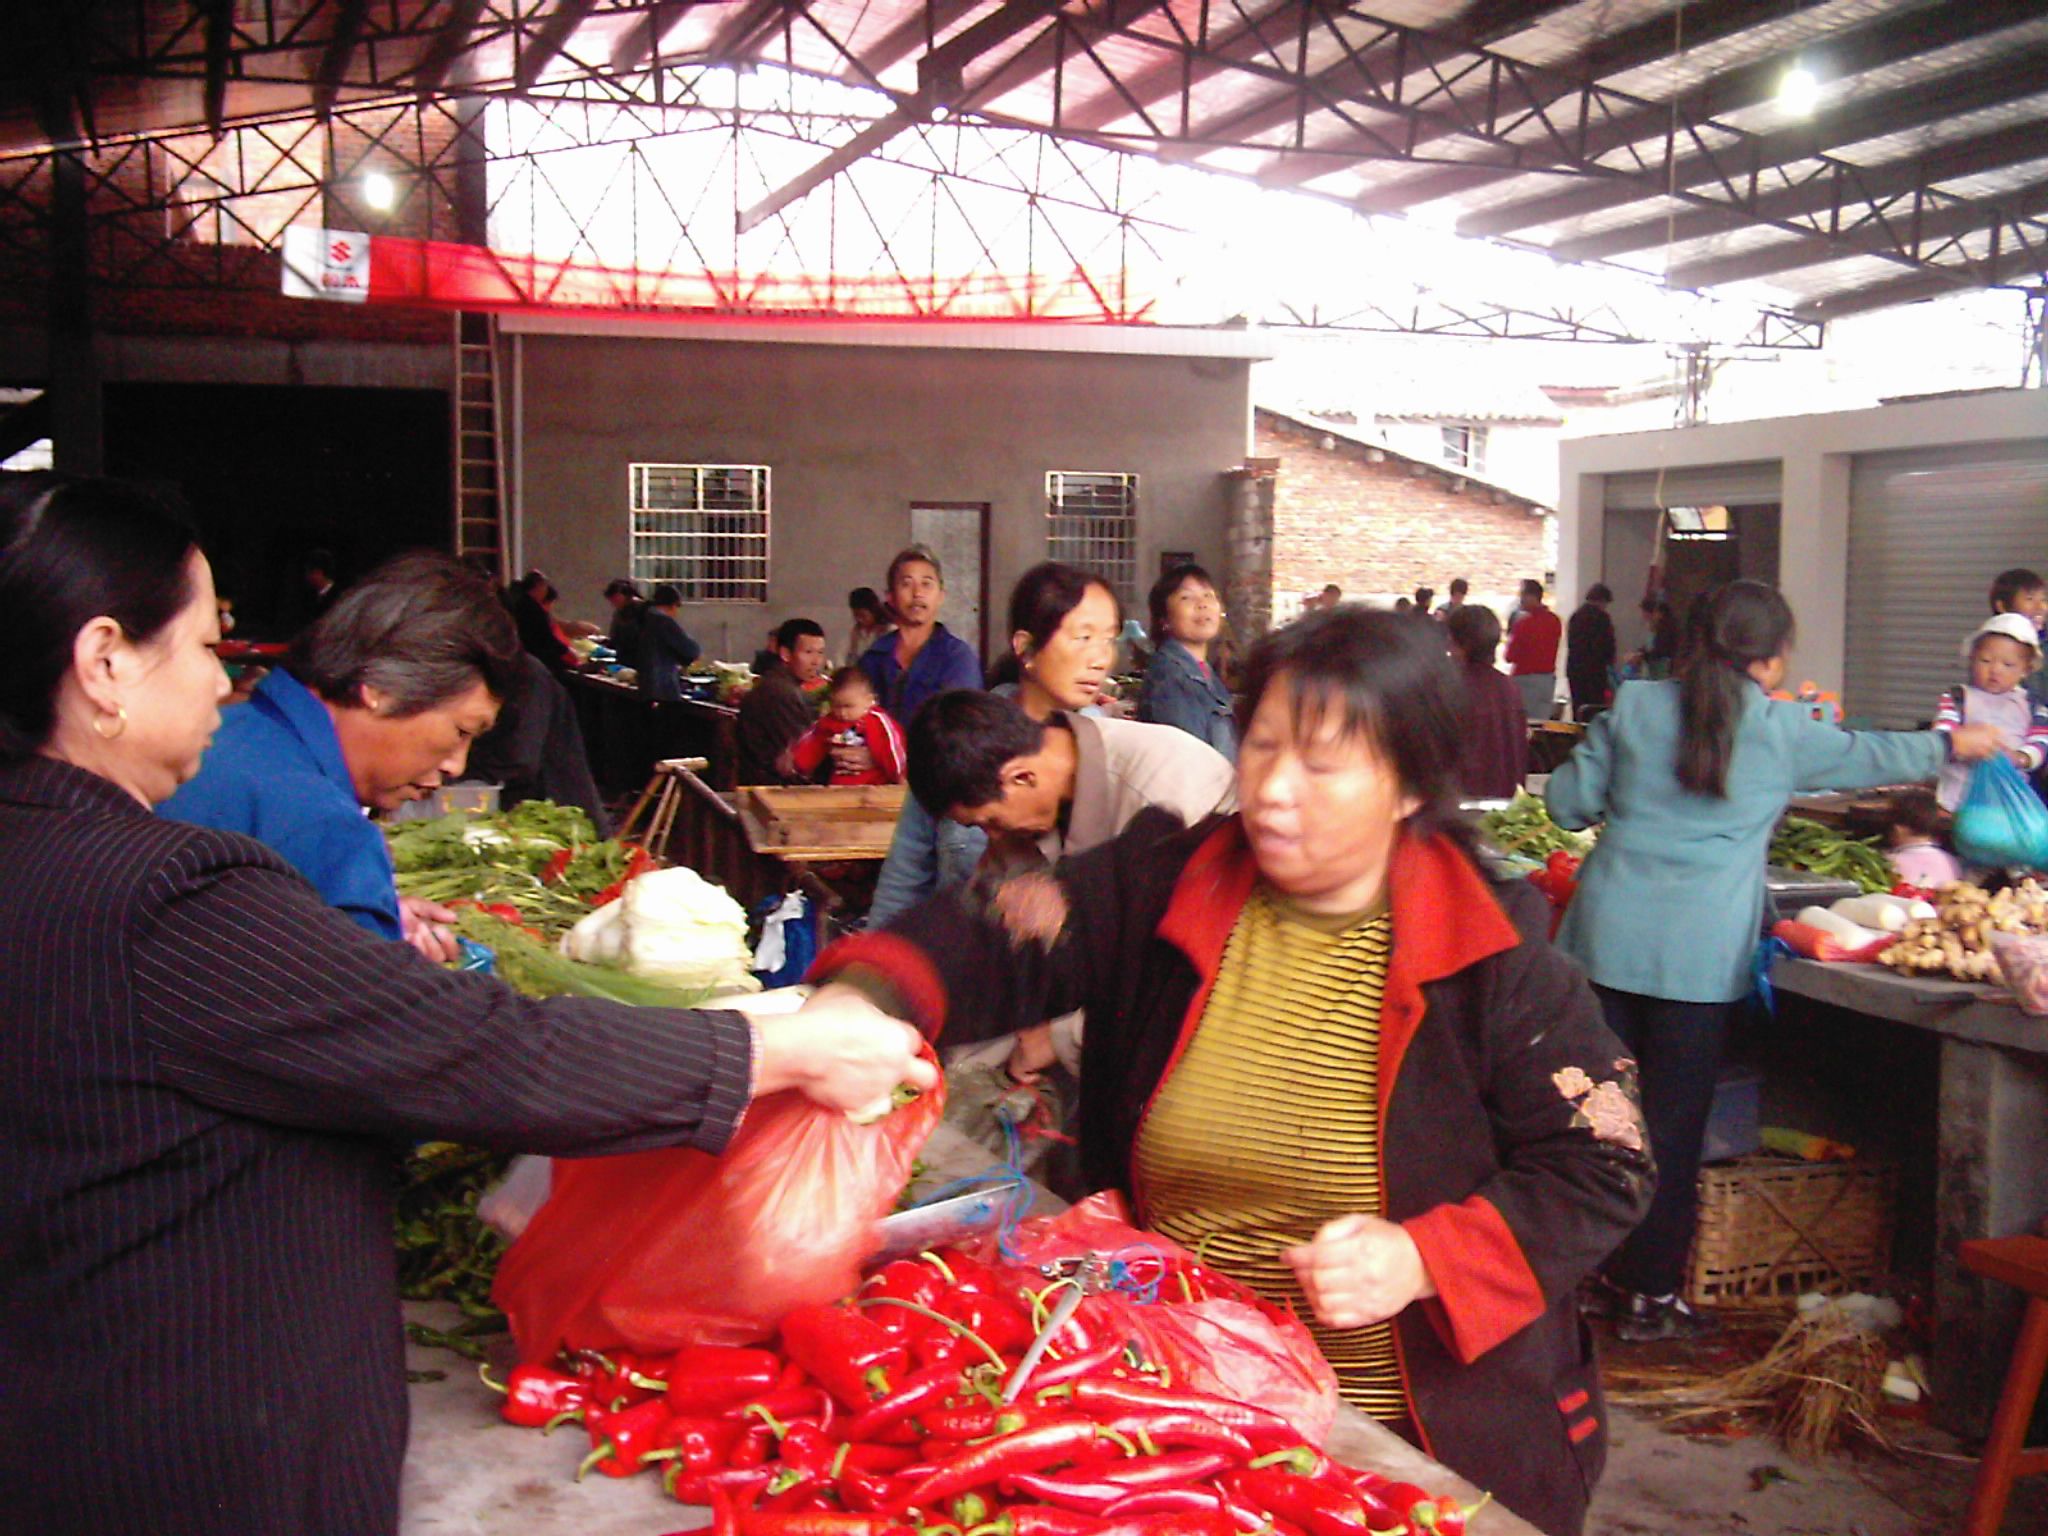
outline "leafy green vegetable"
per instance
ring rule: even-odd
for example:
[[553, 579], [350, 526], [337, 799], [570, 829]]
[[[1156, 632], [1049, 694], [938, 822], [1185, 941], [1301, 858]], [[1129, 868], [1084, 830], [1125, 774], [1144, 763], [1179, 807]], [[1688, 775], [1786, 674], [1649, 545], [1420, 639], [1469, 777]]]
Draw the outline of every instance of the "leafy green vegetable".
[[[464, 1333], [501, 1332], [505, 1322], [490, 1300], [491, 1284], [507, 1241], [479, 1221], [475, 1209], [484, 1191], [500, 1176], [510, 1159], [505, 1155], [445, 1142], [420, 1144], [406, 1160], [395, 1207], [395, 1227], [401, 1294], [405, 1299], [454, 1301], [469, 1319]], [[439, 1333], [417, 1341], [461, 1349]]]
[[614, 968], [573, 961], [519, 928], [483, 911], [463, 910], [455, 926], [457, 933], [495, 951], [498, 975], [517, 992], [536, 998], [570, 995], [599, 998], [637, 1006], [687, 1008], [699, 1006], [714, 993], [712, 988], [677, 988]]
[[1593, 839], [1587, 835], [1565, 831], [1553, 822], [1543, 801], [1525, 790], [1519, 790], [1508, 806], [1488, 812], [1479, 821], [1480, 832], [1501, 852], [1542, 860], [1551, 853], [1561, 850], [1581, 859], [1592, 849]]
[[624, 878], [632, 851], [615, 840], [597, 841], [594, 828], [581, 809], [528, 800], [509, 812], [482, 816], [456, 814], [431, 820], [395, 824], [387, 829], [399, 891], [443, 904], [459, 900], [506, 904], [518, 910], [524, 922], [552, 938], [587, 913], [594, 898]]

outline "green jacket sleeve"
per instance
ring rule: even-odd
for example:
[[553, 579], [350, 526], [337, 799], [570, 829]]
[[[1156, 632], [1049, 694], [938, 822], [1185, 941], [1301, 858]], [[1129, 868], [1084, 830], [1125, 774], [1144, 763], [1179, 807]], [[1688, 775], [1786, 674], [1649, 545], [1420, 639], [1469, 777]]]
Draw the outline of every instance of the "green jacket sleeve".
[[1613, 757], [1613, 725], [1618, 709], [1601, 713], [1590, 725], [1587, 735], [1564, 764], [1550, 775], [1545, 788], [1545, 803], [1555, 821], [1565, 828], [1579, 829], [1606, 819], [1607, 795]]
[[1861, 788], [1931, 779], [1939, 770], [1946, 756], [1946, 738], [1938, 732], [1850, 732], [1813, 720], [1797, 708], [1788, 708], [1781, 713], [1791, 732], [1791, 758], [1797, 787], [1808, 791]]

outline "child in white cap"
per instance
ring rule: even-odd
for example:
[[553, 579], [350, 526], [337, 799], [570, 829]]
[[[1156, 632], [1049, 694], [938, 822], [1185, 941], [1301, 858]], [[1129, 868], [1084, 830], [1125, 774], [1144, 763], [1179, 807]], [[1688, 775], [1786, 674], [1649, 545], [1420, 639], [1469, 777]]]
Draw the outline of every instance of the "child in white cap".
[[[2048, 709], [2032, 700], [2023, 685], [2041, 663], [2040, 639], [2032, 623], [2018, 612], [1992, 614], [1970, 637], [1961, 651], [1969, 666], [1969, 682], [1942, 693], [1933, 728], [1945, 732], [1967, 723], [1995, 725], [2001, 733], [2007, 752], [2024, 774], [2032, 775], [2048, 758]], [[1951, 759], [1939, 775], [1937, 797], [1942, 808], [1952, 811], [1960, 803], [1969, 779], [1970, 765]]]

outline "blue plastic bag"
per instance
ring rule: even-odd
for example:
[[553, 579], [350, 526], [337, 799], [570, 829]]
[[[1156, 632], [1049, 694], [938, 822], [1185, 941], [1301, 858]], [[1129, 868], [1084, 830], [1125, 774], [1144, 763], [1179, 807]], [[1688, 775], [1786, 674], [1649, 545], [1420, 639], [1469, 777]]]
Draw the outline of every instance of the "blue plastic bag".
[[2037, 869], [2048, 865], [2048, 810], [2007, 755], [2001, 752], [1975, 765], [1962, 801], [1955, 812], [1953, 838], [1957, 852], [1969, 862], [1996, 867]]
[[753, 973], [767, 990], [801, 983], [818, 953], [816, 914], [807, 896], [797, 891], [781, 896], [770, 896], [755, 906], [754, 915], [762, 921], [762, 938], [755, 951]]

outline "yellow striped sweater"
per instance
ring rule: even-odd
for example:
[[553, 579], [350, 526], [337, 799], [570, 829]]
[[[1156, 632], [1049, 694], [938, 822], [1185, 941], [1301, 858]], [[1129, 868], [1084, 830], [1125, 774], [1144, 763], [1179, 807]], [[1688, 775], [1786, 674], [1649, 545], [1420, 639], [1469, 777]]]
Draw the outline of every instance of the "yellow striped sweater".
[[1230, 935], [1215, 984], [1195, 1034], [1142, 1124], [1133, 1169], [1144, 1221], [1274, 1302], [1295, 1307], [1337, 1372], [1345, 1399], [1379, 1419], [1397, 1420], [1406, 1414], [1390, 1323], [1350, 1330], [1330, 1330], [1313, 1321], [1300, 1286], [1279, 1253], [1343, 1214], [1384, 1214], [1378, 1152], [1378, 1046], [1381, 1006], [1392, 941], [1391, 916], [1384, 910], [1334, 919], [1307, 914], [1262, 887], [1248, 901]]

